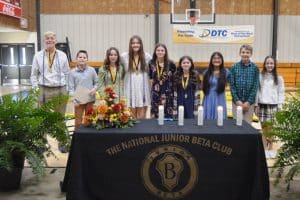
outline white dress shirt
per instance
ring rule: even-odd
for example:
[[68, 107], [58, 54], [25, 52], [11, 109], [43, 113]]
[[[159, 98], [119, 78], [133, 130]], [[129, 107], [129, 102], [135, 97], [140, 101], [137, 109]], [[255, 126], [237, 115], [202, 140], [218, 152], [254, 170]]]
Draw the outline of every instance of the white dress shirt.
[[33, 59], [31, 75], [31, 79], [32, 87], [38, 87], [38, 85], [48, 86], [49, 87], [53, 87], [66, 86], [68, 82], [68, 80], [67, 82], [69, 70], [70, 72], [69, 63], [67, 57], [65, 53], [61, 51], [56, 49], [56, 53], [53, 62], [51, 69], [49, 68], [48, 61], [48, 56], [49, 56], [46, 50], [42, 50], [36, 53]]

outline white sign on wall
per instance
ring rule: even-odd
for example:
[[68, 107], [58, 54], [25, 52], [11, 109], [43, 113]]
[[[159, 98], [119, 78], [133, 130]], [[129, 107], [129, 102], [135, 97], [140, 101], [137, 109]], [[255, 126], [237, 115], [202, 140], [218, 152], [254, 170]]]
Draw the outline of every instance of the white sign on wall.
[[253, 43], [255, 38], [254, 37], [255, 30], [254, 25], [250, 25], [228, 26], [220, 26], [198, 25], [179, 25], [175, 24], [177, 25], [173, 25], [173, 42], [176, 43]]

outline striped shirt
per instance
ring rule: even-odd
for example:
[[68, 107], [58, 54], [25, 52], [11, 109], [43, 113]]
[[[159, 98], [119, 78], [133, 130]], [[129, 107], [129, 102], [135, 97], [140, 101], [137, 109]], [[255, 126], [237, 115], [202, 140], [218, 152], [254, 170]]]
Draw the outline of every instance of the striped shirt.
[[233, 100], [234, 103], [238, 101], [247, 102], [251, 105], [255, 103], [257, 91], [259, 83], [259, 71], [257, 66], [255, 63], [251, 62], [246, 65], [244, 64], [240, 61], [240, 62], [234, 64], [231, 69], [230, 72], [230, 83], [231, 93]]

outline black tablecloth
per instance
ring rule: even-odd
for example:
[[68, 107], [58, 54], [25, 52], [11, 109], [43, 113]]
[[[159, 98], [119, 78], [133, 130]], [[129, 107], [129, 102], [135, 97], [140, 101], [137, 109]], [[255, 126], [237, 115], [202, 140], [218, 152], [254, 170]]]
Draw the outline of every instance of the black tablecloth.
[[206, 200], [264, 200], [269, 199], [269, 180], [265, 157], [260, 133], [245, 122], [241, 127], [236, 126], [232, 120], [225, 120], [222, 127], [216, 126], [216, 121], [205, 121], [204, 126], [197, 126], [195, 120], [185, 120], [185, 126], [178, 126], [176, 122], [167, 122], [162, 126], [157, 125], [157, 120], [143, 120], [133, 128], [123, 129], [104, 129], [100, 131], [90, 128], [81, 127], [74, 133], [64, 180], [61, 190], [67, 192], [67, 199], [77, 200], [118, 200], [122, 199], [139, 200], [167, 199]]

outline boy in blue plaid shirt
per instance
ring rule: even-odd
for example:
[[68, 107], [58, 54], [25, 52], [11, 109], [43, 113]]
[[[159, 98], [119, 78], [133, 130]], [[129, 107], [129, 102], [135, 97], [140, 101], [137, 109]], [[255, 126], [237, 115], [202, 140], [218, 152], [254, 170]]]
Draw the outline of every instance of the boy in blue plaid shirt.
[[240, 53], [241, 60], [233, 65], [230, 71], [230, 83], [231, 93], [233, 101], [232, 104], [232, 110], [234, 118], [236, 117], [236, 110], [237, 106], [241, 106], [243, 110], [243, 119], [251, 125], [254, 109], [254, 105], [256, 98], [257, 91], [259, 82], [259, 70], [256, 64], [250, 61], [253, 52], [253, 48], [249, 45], [242, 45], [240, 49]]

